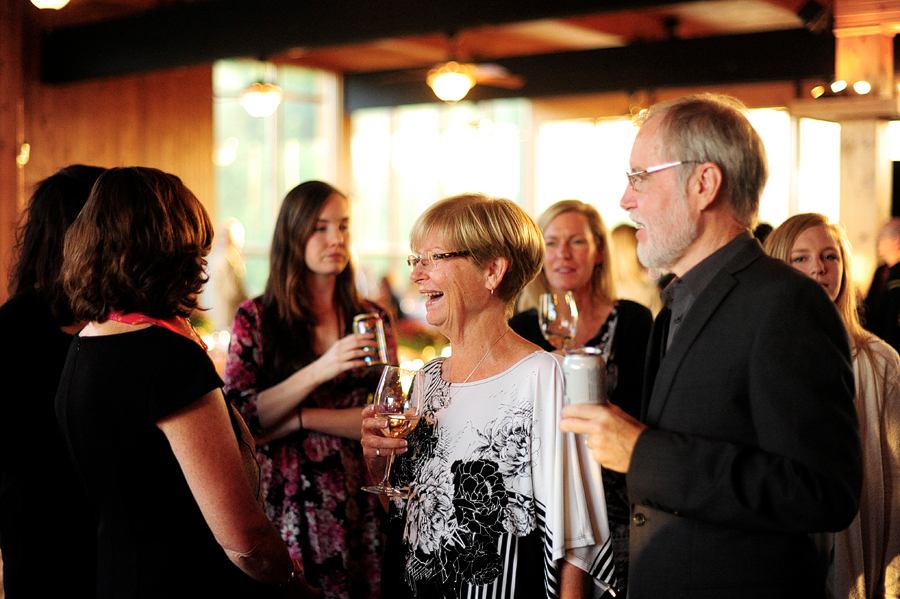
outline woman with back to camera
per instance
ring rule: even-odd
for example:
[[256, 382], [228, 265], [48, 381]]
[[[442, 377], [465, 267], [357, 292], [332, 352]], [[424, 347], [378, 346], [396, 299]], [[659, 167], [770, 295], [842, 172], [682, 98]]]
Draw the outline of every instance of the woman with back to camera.
[[599, 479], [592, 479], [593, 503], [574, 473], [580, 472], [575, 439], [556, 430], [564, 392], [560, 357], [545, 352], [506, 326], [518, 293], [540, 270], [544, 252], [539, 228], [514, 202], [472, 193], [438, 201], [418, 217], [411, 232], [410, 277], [426, 300], [427, 320], [451, 341], [452, 357], [434, 359], [423, 367], [425, 395], [423, 417], [406, 439], [386, 438], [372, 408], [367, 406], [362, 439], [372, 478], [380, 480], [391, 450], [399, 455], [392, 472], [397, 487], [410, 486], [411, 498], [395, 500], [391, 505], [384, 583], [387, 597], [483, 597], [590, 596], [592, 574], [602, 587], [612, 576], [607, 535], [593, 516], [605, 510]]
[[765, 247], [767, 252], [820, 283], [836, 305], [849, 334], [856, 387], [855, 403], [859, 417], [864, 461], [863, 491], [859, 513], [848, 529], [840, 532], [815, 535], [828, 565], [828, 597], [844, 599], [868, 599], [900, 596], [900, 457], [900, 357], [894, 349], [881, 339], [862, 328], [857, 311], [857, 299], [850, 271], [851, 247], [843, 230], [821, 214], [806, 213], [790, 217], [767, 237]]
[[[580, 315], [573, 347], [592, 346], [601, 349], [606, 362], [608, 399], [636, 418], [640, 416], [645, 354], [652, 324], [652, 314], [647, 307], [630, 300], [617, 299], [611, 265], [610, 245], [605, 225], [598, 211], [591, 205], [575, 200], [565, 200], [553, 204], [538, 217], [537, 222], [542, 231], [546, 252], [543, 270], [524, 290], [520, 302], [521, 306], [535, 306], [541, 293], [563, 294], [571, 290]], [[624, 596], [627, 586], [630, 510], [624, 475], [603, 469], [602, 474], [616, 564], [617, 590]], [[529, 308], [515, 315], [510, 321], [511, 328], [528, 340], [551, 352], [554, 348], [541, 334], [536, 308]]]
[[102, 599], [177, 597], [309, 597], [313, 595], [277, 532], [261, 508], [243, 458], [239, 426], [221, 392], [221, 382], [199, 338], [187, 320], [205, 280], [204, 269], [213, 234], [207, 211], [177, 177], [148, 167], [113, 168], [99, 178], [86, 205], [66, 236], [63, 281], [77, 319], [89, 322], [71, 344], [56, 400], [56, 413], [63, 435], [99, 520], [98, 543], [97, 596]]
[[[74, 320], [60, 279], [65, 233], [82, 208], [97, 177], [106, 170], [100, 167], [71, 165], [38, 183], [17, 231], [17, 242], [9, 287], [11, 296], [0, 309], [0, 327], [7, 339], [0, 362], [0, 377], [4, 382], [2, 413], [0, 420], [0, 548], [3, 558], [5, 598], [33, 597], [37, 590], [49, 596], [93, 594], [95, 588], [96, 554], [96, 525], [57, 425], [53, 406], [59, 380], [72, 337], [84, 324]], [[46, 577], [48, 547], [66, 547], [66, 559], [55, 565], [53, 577]]]
[[377, 500], [360, 489], [365, 483], [365, 466], [359, 441], [363, 407], [376, 386], [382, 369], [368, 366], [363, 358], [371, 356], [372, 336], [352, 333], [352, 319], [357, 313], [378, 313], [385, 322], [389, 363], [396, 364], [396, 344], [386, 311], [359, 296], [351, 261], [350, 206], [347, 197], [326, 183], [311, 180], [292, 189], [284, 199], [275, 227], [269, 278], [263, 296], [242, 303], [236, 315], [225, 370], [226, 395], [243, 415], [260, 444], [267, 512], [314, 586], [321, 586], [327, 598], [378, 597], [383, 546]]

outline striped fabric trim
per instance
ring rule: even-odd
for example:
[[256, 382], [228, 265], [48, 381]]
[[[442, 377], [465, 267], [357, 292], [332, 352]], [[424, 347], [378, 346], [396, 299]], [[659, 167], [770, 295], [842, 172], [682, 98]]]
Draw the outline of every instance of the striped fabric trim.
[[555, 563], [552, 558], [553, 536], [553, 531], [546, 529], [546, 514], [545, 507], [540, 503], [535, 500], [535, 506], [536, 528], [540, 531], [541, 535], [544, 540], [544, 556], [545, 586], [546, 596], [550, 598], [555, 598], [559, 596], [559, 587], [558, 572]]
[[[613, 554], [611, 543], [611, 539], [607, 539], [599, 553], [592, 564], [589, 573], [599, 586], [605, 590], [614, 588], [616, 580], [615, 573]], [[611, 592], [615, 597], [615, 590]]]

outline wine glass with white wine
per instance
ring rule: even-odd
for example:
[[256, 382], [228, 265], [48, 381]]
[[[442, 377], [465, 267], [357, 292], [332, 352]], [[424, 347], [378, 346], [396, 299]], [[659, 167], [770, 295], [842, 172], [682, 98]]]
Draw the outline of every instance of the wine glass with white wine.
[[[385, 427], [381, 429], [385, 437], [404, 438], [416, 427], [420, 418], [424, 400], [423, 376], [420, 371], [410, 370], [394, 366], [385, 366], [375, 396], [375, 417], [385, 421]], [[390, 474], [395, 452], [391, 451], [388, 457], [383, 479], [378, 485], [362, 487], [364, 491], [394, 497], [408, 497], [410, 489], [391, 487]]]
[[578, 312], [572, 292], [568, 290], [565, 294], [549, 293], [541, 294], [538, 310], [539, 323], [542, 334], [553, 347], [565, 352], [574, 340], [577, 330]]

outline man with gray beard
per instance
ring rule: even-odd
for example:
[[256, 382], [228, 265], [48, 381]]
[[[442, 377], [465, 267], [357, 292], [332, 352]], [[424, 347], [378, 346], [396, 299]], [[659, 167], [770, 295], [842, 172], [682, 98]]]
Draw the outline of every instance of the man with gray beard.
[[859, 426], [853, 402], [854, 386], [847, 336], [836, 309], [820, 285], [765, 254], [751, 234], [768, 171], [763, 143], [745, 116], [743, 105], [731, 98], [703, 94], [656, 105], [639, 117], [627, 186], [620, 204], [638, 226], [638, 255], [645, 266], [671, 272], [677, 277], [662, 293], [666, 304], [655, 321], [648, 352], [641, 419], [636, 421], [615, 406], [575, 405], [564, 408], [561, 430], [586, 434], [595, 459], [610, 470], [627, 473], [627, 491], [632, 504], [630, 599], [825, 598], [825, 574], [808, 533], [841, 530], [851, 523], [858, 509], [862, 472]]

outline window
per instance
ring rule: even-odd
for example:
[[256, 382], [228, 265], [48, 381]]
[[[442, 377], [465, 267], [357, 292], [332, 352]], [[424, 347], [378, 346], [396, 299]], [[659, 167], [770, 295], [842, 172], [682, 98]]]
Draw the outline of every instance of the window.
[[[790, 214], [785, 214], [783, 220], [793, 213], [817, 212], [825, 215], [834, 222], [840, 219], [840, 124], [826, 121], [804, 118], [800, 118], [799, 123], [800, 148], [798, 170], [798, 199], [796, 207], [792, 206]], [[775, 224], [782, 221], [769, 221]]]
[[[247, 266], [247, 288], [251, 296], [262, 292], [268, 275], [268, 259], [273, 227], [283, 198], [288, 191], [301, 182], [312, 179], [334, 182], [336, 174], [337, 138], [337, 82], [334, 75], [322, 71], [288, 66], [275, 66], [248, 60], [218, 61], [213, 68], [216, 183], [216, 208], [214, 218], [217, 225], [227, 218], [237, 218], [245, 228], [244, 252]], [[279, 85], [285, 92], [284, 100], [272, 117], [259, 118], [250, 116], [238, 102], [239, 93], [251, 84], [262, 80]]]
[[537, 138], [535, 217], [555, 202], [567, 199], [577, 199], [595, 206], [609, 229], [627, 220], [627, 214], [618, 206], [626, 184], [625, 173], [629, 171], [629, 154], [637, 131], [628, 118], [616, 118], [546, 121], [539, 126]]
[[[535, 215], [556, 202], [565, 199], [578, 199], [596, 206], [609, 229], [629, 221], [627, 214], [618, 206], [626, 185], [625, 173], [630, 170], [629, 155], [637, 131], [627, 117], [576, 119], [543, 122], [538, 127], [535, 175]], [[762, 137], [767, 150], [770, 167], [770, 177], [761, 199], [760, 219], [777, 225], [789, 215], [789, 199], [791, 195], [791, 174], [793, 165], [791, 118], [785, 111], [773, 109], [749, 110], [749, 119]]]
[[405, 260], [409, 252], [408, 235], [414, 221], [430, 204], [442, 198], [470, 191], [478, 191], [523, 203], [526, 170], [523, 165], [528, 155], [526, 125], [530, 120], [529, 103], [524, 100], [496, 100], [477, 103], [461, 102], [454, 105], [423, 105], [357, 110], [352, 115], [351, 155], [353, 167], [354, 229], [354, 244], [360, 256], [361, 269], [368, 283], [368, 289], [386, 273], [395, 273], [394, 283], [405, 280], [408, 270]]

